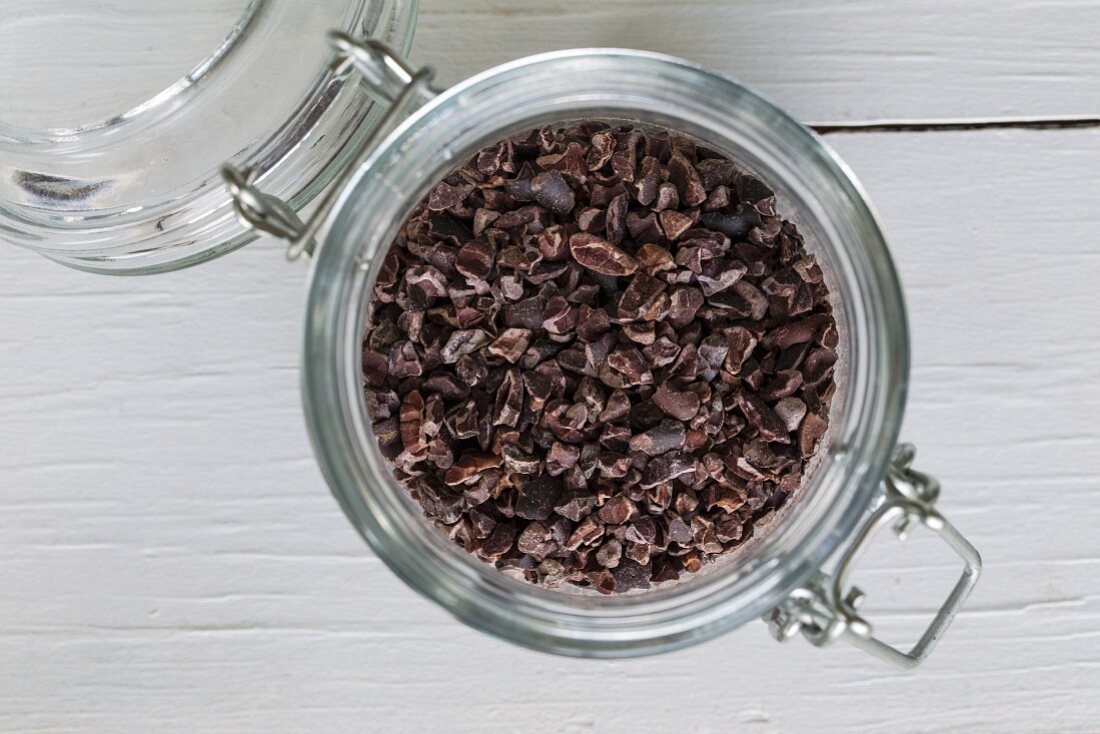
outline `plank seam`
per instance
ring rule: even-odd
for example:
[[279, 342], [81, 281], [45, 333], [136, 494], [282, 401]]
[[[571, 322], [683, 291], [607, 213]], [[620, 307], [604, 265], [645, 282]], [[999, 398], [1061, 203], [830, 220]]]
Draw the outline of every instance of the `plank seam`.
[[1051, 130], [1100, 128], [1100, 116], [1096, 117], [1076, 117], [1052, 119], [1044, 118], [989, 120], [915, 122], [911, 121], [822, 124], [809, 124], [811, 128], [821, 135], [830, 135], [850, 133], [889, 132], [942, 132], [975, 131], [1006, 129], [1031, 130]]

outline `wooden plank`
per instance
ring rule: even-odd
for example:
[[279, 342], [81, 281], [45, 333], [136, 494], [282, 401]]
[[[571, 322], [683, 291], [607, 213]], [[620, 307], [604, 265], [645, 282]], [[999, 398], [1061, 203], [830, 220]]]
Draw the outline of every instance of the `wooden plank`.
[[[68, 271], [23, 251], [0, 247], [0, 633], [0, 731], [38, 732], [343, 731], [564, 732], [607, 731], [1019, 732], [1092, 730], [1096, 721], [1095, 691], [1100, 684], [1100, 539], [1095, 477], [1100, 473], [1100, 383], [1095, 378], [1100, 330], [1096, 312], [1100, 219], [1100, 131], [844, 135], [833, 141], [865, 183], [891, 236], [912, 312], [914, 368], [905, 438], [918, 444], [921, 464], [944, 481], [943, 509], [983, 552], [987, 569], [976, 593], [926, 667], [906, 675], [841, 646], [821, 652], [799, 641], [777, 647], [758, 623], [700, 647], [657, 658], [618, 662], [569, 661], [523, 651], [472, 632], [403, 586], [367, 551], [336, 508], [313, 462], [299, 409], [297, 362], [304, 267], [287, 265], [275, 243], [260, 243], [200, 268], [153, 278], [111, 279]], [[914, 635], [934, 604], [909, 586], [951, 580], [955, 562], [928, 538], [910, 547], [884, 544], [855, 579], [872, 593], [868, 608], [890, 633]]]
[[[682, 56], [744, 81], [806, 121], [820, 123], [1094, 116], [1100, 115], [1100, 5], [1090, 0], [1027, 0], [1023, 2], [928, 0], [900, 0], [886, 4], [872, 0], [744, 0], [735, 3], [724, 0], [543, 0], [534, 4], [499, 0], [423, 0], [414, 56], [419, 62], [436, 64], [447, 84], [498, 63], [538, 51], [585, 46], [637, 47]], [[204, 0], [202, 5], [155, 0], [138, 4], [112, 0], [74, 5], [66, 0], [19, 0], [0, 23], [0, 119], [25, 125], [61, 127], [97, 121], [125, 111], [172, 83], [222, 40], [246, 0]]]
[[531, 53], [566, 48], [601, 46], [640, 48], [681, 56], [742, 80], [807, 122], [822, 123], [1092, 116], [1100, 115], [1100, 4], [1087, 0], [1026, 0], [1022, 2], [931, 0], [835, 0], [825, 3], [812, 0], [602, 0], [544, 0], [533, 4], [500, 0], [424, 0], [414, 50], [417, 61], [435, 64], [448, 84], [490, 66]]

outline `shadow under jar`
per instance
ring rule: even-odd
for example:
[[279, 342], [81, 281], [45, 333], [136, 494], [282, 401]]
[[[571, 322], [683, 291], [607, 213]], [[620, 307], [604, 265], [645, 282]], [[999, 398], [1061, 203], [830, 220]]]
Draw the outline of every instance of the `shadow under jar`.
[[[154, 272], [189, 265], [233, 249], [252, 237], [243, 224], [289, 240], [288, 256], [313, 255], [304, 323], [302, 378], [304, 410], [320, 466], [346, 515], [380, 557], [408, 584], [472, 626], [524, 646], [558, 654], [605, 658], [659, 653], [697, 643], [765, 615], [779, 640], [801, 633], [817, 646], [842, 638], [900, 665], [914, 666], [926, 656], [978, 579], [979, 555], [934, 509], [939, 484], [911, 468], [912, 448], [894, 449], [906, 394], [909, 337], [899, 284], [875, 215], [848, 171], [816, 136], [777, 108], [733, 81], [681, 60], [640, 51], [585, 49], [534, 56], [496, 67], [439, 94], [430, 87], [431, 70], [412, 70], [388, 45], [347, 35], [365, 30], [407, 50], [415, 4], [391, 0], [382, 3], [328, 3], [344, 30], [329, 36], [334, 52], [302, 76], [303, 89], [277, 91], [286, 108], [256, 115], [238, 108], [240, 139], [218, 138], [232, 162], [221, 170], [229, 188], [213, 187], [204, 157], [192, 175], [154, 166], [145, 180], [138, 161], [152, 151], [171, 152], [181, 130], [197, 135], [218, 119], [218, 99], [255, 80], [274, 86], [248, 49], [286, 6], [268, 3], [244, 20], [224, 56], [160, 103], [100, 126], [33, 136], [0, 125], [0, 149], [18, 151], [4, 163], [17, 173], [37, 172], [39, 185], [0, 189], [0, 235], [70, 266], [110, 273]], [[666, 128], [725, 155], [776, 190], [780, 216], [795, 223], [825, 274], [840, 337], [830, 427], [799, 493], [764, 534], [708, 568], [668, 587], [614, 596], [543, 589], [503, 574], [460, 549], [432, 526], [398, 483], [378, 450], [365, 403], [361, 363], [366, 307], [384, 255], [402, 224], [435, 183], [481, 148], [522, 130], [583, 120]], [[848, 572], [873, 533], [890, 524], [900, 533], [917, 522], [937, 532], [961, 556], [965, 570], [927, 631], [908, 654], [880, 643], [856, 609], [859, 593], [848, 585]], [[333, 177], [334, 184], [306, 222], [297, 213]], [[125, 187], [84, 185], [97, 180], [143, 181], [128, 198]], [[831, 576], [821, 568], [840, 554]], [[99, 153], [81, 156], [85, 141]], [[148, 202], [146, 190], [166, 194]]]

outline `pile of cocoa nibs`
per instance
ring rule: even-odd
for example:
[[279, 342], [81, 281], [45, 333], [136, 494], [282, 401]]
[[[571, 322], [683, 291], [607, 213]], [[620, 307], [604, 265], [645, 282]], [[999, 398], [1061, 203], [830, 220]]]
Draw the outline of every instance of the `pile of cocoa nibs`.
[[674, 581], [748, 541], [796, 491], [827, 426], [839, 337], [822, 272], [794, 225], [777, 215], [775, 192], [722, 155], [669, 132], [587, 122], [563, 129], [539, 128], [486, 148], [434, 187], [408, 220], [381, 264], [369, 307], [362, 359], [366, 401], [380, 449], [397, 479], [432, 522], [466, 550], [508, 574], [549, 587], [571, 584], [611, 594]]

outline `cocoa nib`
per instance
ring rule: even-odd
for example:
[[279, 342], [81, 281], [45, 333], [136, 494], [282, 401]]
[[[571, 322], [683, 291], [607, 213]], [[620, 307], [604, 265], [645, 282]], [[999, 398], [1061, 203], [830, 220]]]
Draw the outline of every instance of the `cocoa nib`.
[[534, 199], [540, 204], [559, 216], [567, 214], [573, 209], [575, 202], [575, 196], [564, 176], [557, 170], [537, 174], [532, 180], [531, 187]]
[[765, 401], [759, 397], [747, 391], [742, 391], [737, 394], [737, 405], [746, 419], [766, 440], [786, 443], [790, 443], [790, 435], [784, 423]]
[[600, 519], [605, 522], [612, 525], [620, 525], [637, 516], [638, 512], [636, 507], [632, 501], [625, 495], [620, 495], [611, 499], [600, 509], [599, 514]]
[[532, 520], [544, 520], [550, 517], [561, 493], [561, 482], [548, 474], [528, 482], [519, 488], [515, 509], [515, 514], [520, 517]]
[[768, 530], [797, 497], [810, 459], [823, 448], [843, 352], [828, 288], [828, 274], [808, 251], [795, 224], [782, 218], [774, 188], [721, 154], [668, 131], [587, 122], [529, 130], [486, 147], [430, 188], [382, 257], [369, 293], [361, 355], [363, 400], [380, 456], [423, 515], [457, 545], [510, 577], [547, 587], [576, 586], [600, 595], [635, 592], [681, 580]]
[[656, 456], [672, 450], [683, 448], [686, 436], [686, 428], [681, 421], [664, 420], [657, 425], [642, 433], [631, 437], [629, 441], [629, 450], [651, 456]]
[[698, 412], [700, 405], [700, 398], [696, 393], [687, 391], [677, 391], [669, 387], [668, 383], [662, 383], [657, 389], [652, 398], [653, 403], [668, 415], [681, 421], [688, 421]]
[[587, 233], [577, 233], [570, 238], [570, 250], [577, 263], [590, 270], [603, 275], [616, 276], [623, 276], [633, 274], [638, 268], [639, 262], [626, 252], [608, 241]]

